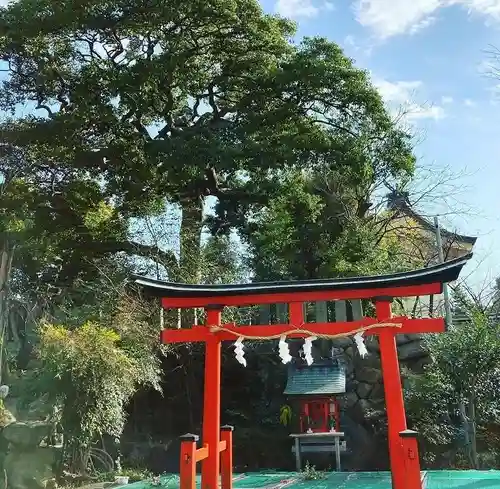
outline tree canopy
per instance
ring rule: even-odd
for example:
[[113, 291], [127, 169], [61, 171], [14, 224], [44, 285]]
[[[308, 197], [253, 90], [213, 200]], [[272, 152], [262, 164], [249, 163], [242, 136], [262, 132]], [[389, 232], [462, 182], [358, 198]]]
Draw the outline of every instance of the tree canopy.
[[[127, 240], [128, 219], [161, 210], [164, 199], [182, 206], [181, 255], [197, 256], [204, 198], [211, 195], [217, 198], [216, 217], [211, 223], [213, 230], [226, 230], [245, 219], [248, 211], [264, 204], [280, 185], [282, 168], [332, 167], [368, 189], [373, 180], [409, 175], [414, 168], [409, 136], [394, 126], [367, 74], [354, 66], [337, 45], [320, 38], [306, 39], [297, 46], [289, 41], [295, 26], [283, 19], [263, 14], [257, 1], [167, 3], [161, 0], [149, 0], [140, 5], [126, 0], [97, 2], [22, 0], [0, 10], [0, 50], [7, 75], [0, 92], [0, 107], [14, 115], [20, 104], [27, 104], [34, 109], [29, 115], [8, 120], [1, 127], [6, 152], [21, 149], [37, 179], [38, 207], [48, 203], [54, 225], [72, 229], [72, 235], [65, 236], [64, 246], [76, 255], [84, 250], [99, 253], [122, 252], [149, 256], [153, 250]], [[175, 257], [165, 253], [162, 260], [169, 272], [175, 275]]]

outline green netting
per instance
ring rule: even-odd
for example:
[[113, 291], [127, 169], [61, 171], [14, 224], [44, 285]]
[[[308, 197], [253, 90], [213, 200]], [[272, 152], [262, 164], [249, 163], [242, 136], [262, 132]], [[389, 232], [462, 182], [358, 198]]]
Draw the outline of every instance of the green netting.
[[[320, 480], [303, 480], [298, 473], [273, 472], [269, 473], [252, 473], [235, 475], [233, 489], [279, 489], [281, 485], [289, 489], [391, 489], [391, 477], [389, 472], [360, 472], [356, 473], [338, 472], [330, 473], [327, 478]], [[500, 471], [427, 471], [425, 475], [424, 489], [500, 489]], [[162, 489], [179, 489], [179, 477], [174, 475], [168, 475], [163, 478]], [[152, 489], [151, 483], [147, 481], [142, 481], [126, 486], [127, 489]], [[197, 476], [197, 486], [200, 487], [200, 477]]]
[[276, 485], [283, 481], [287, 481], [294, 478], [294, 473], [278, 472], [273, 473], [249, 473], [240, 478], [236, 478], [233, 484], [234, 489], [257, 489]]
[[477, 489], [496, 488], [500, 489], [500, 471], [429, 471], [426, 478], [427, 482], [426, 489]]

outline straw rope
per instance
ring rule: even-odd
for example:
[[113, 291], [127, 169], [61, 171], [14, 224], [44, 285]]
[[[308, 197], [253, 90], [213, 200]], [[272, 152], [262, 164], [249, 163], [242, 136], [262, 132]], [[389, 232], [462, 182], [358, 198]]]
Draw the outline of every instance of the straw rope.
[[210, 326], [210, 332], [215, 333], [221, 331], [233, 334], [235, 337], [251, 340], [265, 340], [276, 339], [293, 334], [302, 334], [308, 336], [314, 336], [323, 339], [332, 339], [354, 335], [378, 328], [386, 327], [395, 328], [400, 328], [404, 325], [400, 323], [391, 323], [387, 322], [385, 323], [377, 323], [370, 325], [364, 326], [346, 333], [328, 334], [320, 334], [308, 330], [301, 327], [289, 330], [279, 334], [265, 336], [251, 335], [243, 335], [234, 330], [220, 326]]

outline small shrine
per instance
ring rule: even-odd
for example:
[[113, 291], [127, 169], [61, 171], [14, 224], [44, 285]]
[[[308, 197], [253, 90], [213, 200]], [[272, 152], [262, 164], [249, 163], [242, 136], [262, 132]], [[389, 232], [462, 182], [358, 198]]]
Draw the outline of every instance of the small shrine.
[[294, 426], [298, 432], [289, 435], [296, 441], [291, 451], [295, 453], [297, 470], [302, 470], [302, 454], [326, 454], [330, 453], [335, 455], [337, 470], [340, 470], [340, 452], [346, 449], [345, 442], [340, 442], [345, 433], [341, 432], [339, 403], [337, 397], [346, 393], [346, 376], [344, 366], [336, 359], [319, 361], [311, 365], [294, 363], [290, 366], [287, 383], [284, 394], [290, 399], [294, 412], [298, 414], [298, 423]]

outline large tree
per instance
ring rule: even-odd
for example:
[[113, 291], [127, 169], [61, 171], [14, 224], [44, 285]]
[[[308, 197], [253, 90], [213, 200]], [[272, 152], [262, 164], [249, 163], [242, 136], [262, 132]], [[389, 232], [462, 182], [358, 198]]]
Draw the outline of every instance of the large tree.
[[[73, 195], [91, 191], [94, 205], [112, 204], [113, 217], [126, 228], [128, 218], [156, 211], [164, 198], [182, 208], [180, 256], [189, 258], [192, 265], [187, 272], [170, 253], [161, 257], [171, 277], [190, 281], [199, 279], [197, 272], [203, 203], [210, 194], [218, 199], [216, 229], [226, 229], [241, 219], [251, 205], [264, 203], [279, 181], [279, 169], [286, 167], [334, 166], [365, 180], [411, 172], [413, 164], [408, 135], [396, 129], [366, 74], [353, 66], [337, 45], [321, 39], [306, 39], [297, 47], [288, 42], [294, 28], [288, 21], [263, 14], [257, 2], [250, 0], [169, 3], [159, 0], [138, 3], [125, 0], [98, 2], [22, 0], [0, 10], [0, 51], [7, 74], [0, 95], [1, 108], [14, 113], [19, 104], [32, 104], [33, 114], [2, 124], [3, 140], [25, 150], [31, 159], [43, 163], [53, 177], [47, 198], [60, 200], [54, 213], [74, 213]], [[121, 251], [151, 255], [151, 249], [134, 245], [125, 239], [98, 239], [78, 222], [69, 225], [76, 231], [67, 247], [77, 252], [82, 249], [105, 253]]]

